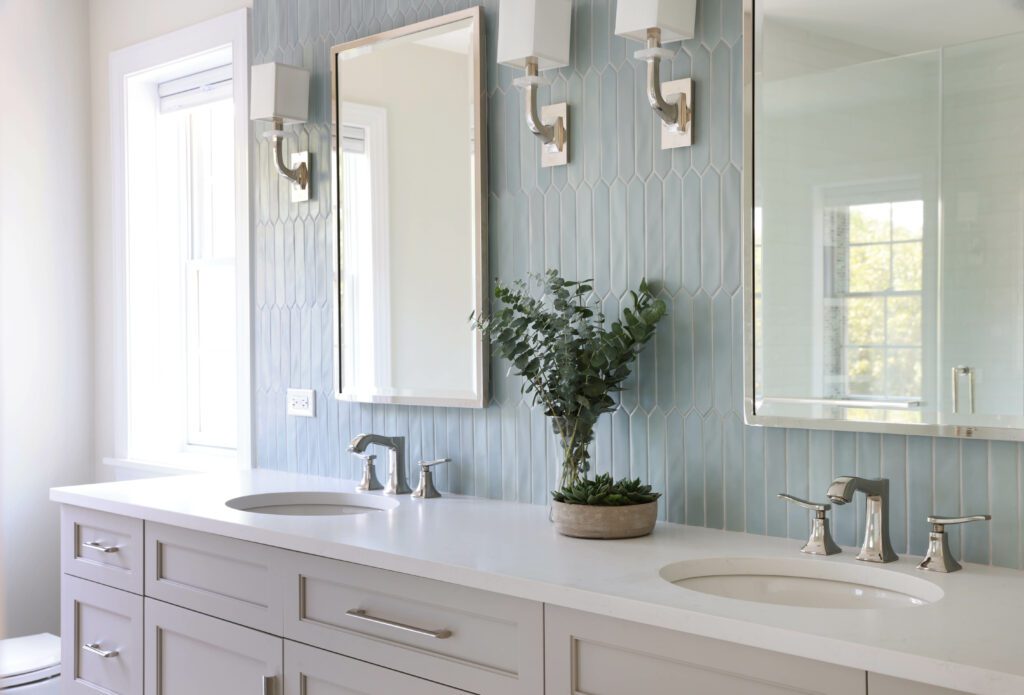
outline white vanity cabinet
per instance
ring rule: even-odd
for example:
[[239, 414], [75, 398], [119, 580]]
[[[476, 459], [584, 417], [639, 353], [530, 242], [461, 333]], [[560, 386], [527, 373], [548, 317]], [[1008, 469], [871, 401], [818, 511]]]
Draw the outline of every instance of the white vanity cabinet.
[[802, 658], [348, 562], [67, 505], [62, 509], [62, 655], [64, 692], [74, 695], [443, 695], [470, 693], [485, 695], [705, 695], [713, 692], [734, 695], [956, 695], [952, 691]]

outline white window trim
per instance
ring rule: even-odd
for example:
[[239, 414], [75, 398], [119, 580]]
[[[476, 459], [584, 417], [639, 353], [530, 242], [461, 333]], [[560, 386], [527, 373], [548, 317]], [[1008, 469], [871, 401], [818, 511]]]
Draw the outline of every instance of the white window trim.
[[[109, 68], [112, 162], [112, 207], [114, 306], [114, 453], [102, 460], [105, 464], [132, 467], [151, 467], [162, 470], [177, 471], [233, 467], [246, 468], [254, 466], [251, 396], [252, 374], [251, 362], [252, 342], [251, 327], [249, 154], [251, 127], [248, 115], [249, 91], [249, 46], [250, 10], [243, 8], [198, 24], [110, 53]], [[238, 384], [238, 426], [237, 449], [234, 457], [181, 454], [168, 461], [133, 461], [128, 459], [127, 298], [126, 248], [126, 163], [125, 80], [132, 75], [174, 62], [184, 57], [215, 50], [230, 45], [232, 54], [232, 85], [235, 108], [235, 155], [236, 293]]]

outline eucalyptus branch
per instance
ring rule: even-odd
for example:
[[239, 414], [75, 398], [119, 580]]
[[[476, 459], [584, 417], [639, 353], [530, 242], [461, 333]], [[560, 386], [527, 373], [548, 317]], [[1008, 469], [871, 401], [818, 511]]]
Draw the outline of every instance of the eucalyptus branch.
[[623, 310], [621, 319], [609, 325], [596, 303], [591, 281], [567, 281], [552, 269], [541, 275], [530, 275], [531, 281], [543, 290], [539, 297], [531, 296], [527, 282], [517, 281], [508, 286], [496, 281], [494, 292], [498, 307], [490, 316], [470, 316], [471, 324], [489, 337], [497, 357], [510, 360], [510, 371], [524, 378], [522, 392], [531, 394], [534, 404], [542, 403], [564, 448], [563, 482], [574, 483], [589, 470], [589, 446], [598, 417], [618, 407], [612, 394], [620, 391], [642, 349], [653, 336], [656, 326], [666, 311], [666, 304], [654, 296], [646, 282], [641, 282], [638, 292], [629, 292], [633, 305]]

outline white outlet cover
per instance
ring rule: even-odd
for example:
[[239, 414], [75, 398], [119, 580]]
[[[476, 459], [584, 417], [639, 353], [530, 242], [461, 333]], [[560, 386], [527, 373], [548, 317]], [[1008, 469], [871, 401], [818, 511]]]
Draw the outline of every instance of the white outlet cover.
[[311, 389], [287, 389], [287, 415], [303, 417], [315, 417], [315, 392]]

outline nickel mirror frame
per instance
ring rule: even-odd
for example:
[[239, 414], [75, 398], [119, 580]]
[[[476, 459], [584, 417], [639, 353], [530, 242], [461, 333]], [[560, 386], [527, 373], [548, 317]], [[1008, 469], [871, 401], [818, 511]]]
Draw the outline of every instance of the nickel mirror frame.
[[[433, 397], [347, 394], [343, 391], [343, 367], [342, 363], [343, 325], [341, 294], [342, 230], [341, 175], [338, 165], [339, 148], [339, 103], [337, 91], [337, 70], [338, 54], [353, 49], [377, 44], [471, 19], [471, 53], [474, 114], [474, 203], [476, 211], [473, 232], [476, 240], [474, 309], [478, 315], [487, 314], [489, 297], [487, 204], [488, 200], [488, 149], [485, 83], [482, 60], [485, 54], [483, 12], [479, 5], [333, 46], [330, 53], [331, 75], [331, 180], [334, 245], [332, 250], [334, 334], [335, 399], [351, 402], [447, 407], [484, 408], [490, 400], [490, 375], [489, 344], [479, 331], [475, 332], [476, 381], [480, 392], [473, 398], [437, 398]], [[471, 330], [467, 317], [466, 331]]]
[[742, 183], [742, 251], [744, 306], [743, 331], [744, 351], [744, 419], [746, 424], [756, 426], [928, 436], [1010, 441], [1024, 441], [1024, 429], [1010, 427], [915, 423], [892, 423], [758, 414], [755, 399], [755, 368], [756, 350], [754, 324], [754, 235], [753, 224], [754, 190], [754, 65], [756, 41], [755, 30], [755, 0], [743, 0], [743, 160]]

